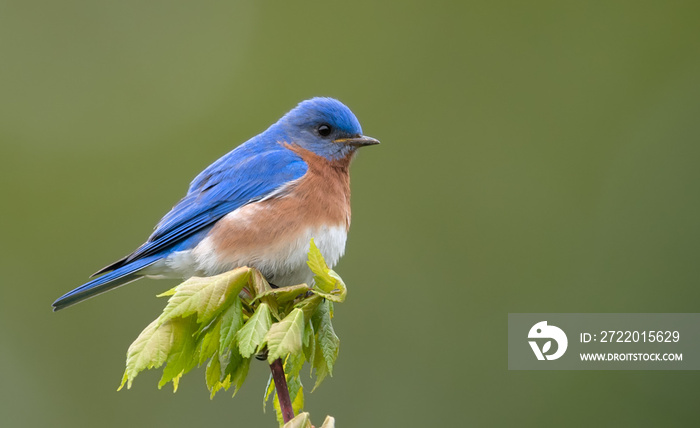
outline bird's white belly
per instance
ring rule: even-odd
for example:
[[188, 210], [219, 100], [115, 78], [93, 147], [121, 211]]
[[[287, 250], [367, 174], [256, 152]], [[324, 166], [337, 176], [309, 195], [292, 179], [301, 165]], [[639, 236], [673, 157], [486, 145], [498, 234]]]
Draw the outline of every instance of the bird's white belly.
[[303, 283], [311, 284], [313, 276], [306, 263], [312, 237], [323, 255], [329, 267], [335, 266], [346, 249], [347, 229], [343, 226], [321, 226], [303, 229], [295, 238], [283, 243], [278, 242], [273, 245], [259, 247], [221, 254], [217, 249], [212, 237], [208, 236], [191, 250], [175, 252], [141, 273], [153, 277], [187, 278], [193, 276], [209, 276], [219, 274], [241, 266], [254, 267], [261, 271], [268, 281], [278, 286], [288, 286]]

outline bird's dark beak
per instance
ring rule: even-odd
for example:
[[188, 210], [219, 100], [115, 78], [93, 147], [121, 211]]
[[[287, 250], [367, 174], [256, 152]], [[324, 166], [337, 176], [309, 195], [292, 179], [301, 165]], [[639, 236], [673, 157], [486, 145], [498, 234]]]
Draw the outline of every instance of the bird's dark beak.
[[374, 138], [366, 136], [361, 136], [357, 137], [347, 138], [342, 138], [334, 140], [335, 143], [339, 143], [351, 145], [359, 147], [380, 144], [380, 141]]

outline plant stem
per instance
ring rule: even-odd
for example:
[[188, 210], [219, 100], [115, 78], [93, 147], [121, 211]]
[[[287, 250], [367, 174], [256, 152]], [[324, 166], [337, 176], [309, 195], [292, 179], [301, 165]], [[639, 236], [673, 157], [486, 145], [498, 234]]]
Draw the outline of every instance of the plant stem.
[[283, 364], [281, 359], [276, 359], [270, 366], [271, 371], [275, 386], [283, 418], [284, 423], [286, 423], [295, 417], [291, 401], [285, 376]]

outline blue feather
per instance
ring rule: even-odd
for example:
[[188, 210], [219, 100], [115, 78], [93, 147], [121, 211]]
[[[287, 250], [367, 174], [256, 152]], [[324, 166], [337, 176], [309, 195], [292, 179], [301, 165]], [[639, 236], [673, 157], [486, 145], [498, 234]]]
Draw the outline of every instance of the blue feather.
[[141, 278], [136, 272], [158, 261], [161, 257], [160, 254], [142, 259], [121, 267], [100, 277], [88, 282], [58, 298], [52, 305], [55, 311], [62, 309], [125, 284]]
[[227, 214], [246, 204], [262, 199], [290, 182], [303, 176], [308, 168], [305, 162], [293, 152], [277, 144], [274, 150], [263, 152], [252, 156], [245, 150], [250, 141], [228, 154], [201, 173], [191, 184], [189, 193], [161, 220], [147, 242], [126, 258], [125, 263], [162, 251], [199, 230], [214, 223]]

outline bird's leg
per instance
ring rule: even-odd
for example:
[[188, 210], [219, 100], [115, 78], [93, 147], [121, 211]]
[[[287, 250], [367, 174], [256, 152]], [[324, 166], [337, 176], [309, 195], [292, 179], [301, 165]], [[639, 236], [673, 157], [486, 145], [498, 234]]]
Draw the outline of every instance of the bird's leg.
[[255, 358], [260, 361], [263, 361], [267, 359], [268, 355], [268, 349], [266, 345], [262, 350], [255, 355]]

